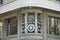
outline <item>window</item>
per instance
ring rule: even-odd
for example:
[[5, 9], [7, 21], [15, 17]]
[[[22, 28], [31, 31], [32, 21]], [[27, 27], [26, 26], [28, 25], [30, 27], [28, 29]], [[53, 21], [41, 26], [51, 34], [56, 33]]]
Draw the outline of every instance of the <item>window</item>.
[[0, 37], [2, 37], [2, 28], [3, 24], [1, 20], [0, 22]]
[[17, 33], [17, 21], [16, 17], [12, 18], [6, 20], [7, 22], [7, 36], [12, 35], [18, 34]]
[[60, 2], [60, 0], [55, 0], [59, 2]]
[[60, 18], [50, 17], [48, 19], [49, 23], [48, 21], [49, 26], [48, 24], [49, 27], [48, 28], [48, 33], [52, 35], [60, 35]]
[[60, 0], [49, 0], [52, 1], [60, 2]]
[[[28, 29], [27, 28], [28, 33], [35, 33], [35, 28], [34, 30], [35, 24], [35, 15], [32, 11], [32, 13], [28, 13], [27, 19], [27, 23]], [[31, 25], [31, 26], [30, 27], [30, 25]]]
[[42, 24], [41, 13], [37, 13], [37, 14], [34, 12], [30, 12], [26, 13], [21, 13], [21, 23], [22, 33], [42, 33], [42, 29], [43, 31], [42, 27], [43, 29]]
[[3, 0], [0, 0], [0, 4], [4, 3], [3, 2]]

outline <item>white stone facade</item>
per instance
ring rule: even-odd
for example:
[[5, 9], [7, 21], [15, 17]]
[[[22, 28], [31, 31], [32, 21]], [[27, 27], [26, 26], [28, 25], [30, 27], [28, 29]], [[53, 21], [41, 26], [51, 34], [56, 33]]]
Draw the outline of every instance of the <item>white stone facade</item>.
[[[48, 35], [46, 30], [48, 26], [48, 16], [53, 16], [53, 17], [57, 17], [60, 18], [60, 14], [59, 13], [60, 13], [60, 2], [52, 1], [52, 0], [14, 0], [12, 1], [12, 0], [10, 0], [8, 1], [8, 0], [5, 1], [5, 0], [4, 0], [4, 3], [3, 4], [0, 4], [0, 20], [2, 20], [3, 23], [3, 27], [2, 27], [2, 40], [60, 40], [60, 35], [58, 36], [57, 35], [49, 35], [49, 34]], [[29, 12], [33, 12], [35, 14], [36, 17], [35, 17], [35, 26], [37, 26], [37, 16], [36, 16], [38, 13], [41, 13], [41, 15], [43, 20], [42, 20], [42, 26], [44, 27], [42, 28], [43, 30], [42, 30], [42, 34], [35, 33], [35, 34], [33, 33], [33, 34], [29, 34], [27, 33], [27, 34], [21, 34], [21, 19], [20, 18], [21, 18], [21, 15], [22, 13], [25, 13], [26, 15], [25, 17], [26, 19], [25, 19], [25, 24], [27, 26], [27, 17]], [[18, 28], [17, 28], [17, 35], [8, 36], [8, 37], [6, 36], [6, 31], [8, 31], [6, 30], [6, 25], [5, 24], [7, 24], [7, 23], [5, 23], [5, 19], [8, 19], [16, 16], [17, 17], [17, 21], [18, 21], [17, 25], [18, 25]], [[25, 29], [26, 32], [27, 30]], [[55, 12], [57, 12], [55, 13]], [[1, 15], [1, 14], [3, 14]], [[37, 29], [36, 29], [37, 30]], [[36, 31], [37, 32], [37, 31]], [[0, 40], [1, 40], [1, 39]]]
[[2, 6], [0, 6], [0, 14], [6, 12], [19, 8], [29, 6], [33, 6], [40, 7], [53, 10], [58, 11], [60, 11], [60, 3], [58, 2], [46, 0], [16, 0], [16, 1], [6, 4]]

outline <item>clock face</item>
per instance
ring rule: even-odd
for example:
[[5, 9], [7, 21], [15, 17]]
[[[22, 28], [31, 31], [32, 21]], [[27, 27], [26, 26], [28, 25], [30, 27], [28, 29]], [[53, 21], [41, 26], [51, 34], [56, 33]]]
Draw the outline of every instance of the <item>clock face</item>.
[[35, 26], [33, 24], [29, 24], [27, 28], [28, 31], [33, 32], [35, 30]]

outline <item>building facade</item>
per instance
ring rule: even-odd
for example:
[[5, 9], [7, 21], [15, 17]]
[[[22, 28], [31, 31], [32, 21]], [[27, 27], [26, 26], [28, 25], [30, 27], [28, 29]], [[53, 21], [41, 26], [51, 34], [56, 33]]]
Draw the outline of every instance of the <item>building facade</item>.
[[0, 0], [0, 40], [60, 40], [60, 0]]

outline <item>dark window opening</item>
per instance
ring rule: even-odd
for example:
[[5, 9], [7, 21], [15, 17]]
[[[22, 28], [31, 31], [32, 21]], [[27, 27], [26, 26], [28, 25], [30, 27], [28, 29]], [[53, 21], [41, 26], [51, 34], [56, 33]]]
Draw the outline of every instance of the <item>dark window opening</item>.
[[18, 34], [17, 33], [17, 21], [16, 17], [8, 19], [7, 20], [7, 36], [12, 35]]
[[49, 21], [48, 25], [49, 23], [49, 29], [48, 27], [49, 31], [49, 34], [58, 35], [60, 35], [60, 18], [49, 17]]
[[0, 0], [0, 4], [4, 3], [3, 2], [3, 0]]

